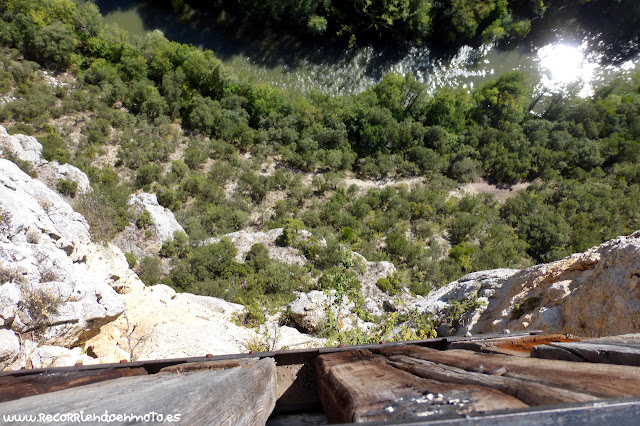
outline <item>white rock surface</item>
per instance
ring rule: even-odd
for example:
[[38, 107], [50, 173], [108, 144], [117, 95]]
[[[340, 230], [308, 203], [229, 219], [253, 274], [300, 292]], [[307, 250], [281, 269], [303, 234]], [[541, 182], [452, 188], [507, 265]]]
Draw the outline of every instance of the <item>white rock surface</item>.
[[425, 300], [414, 305], [421, 310], [429, 312], [440, 311], [449, 300], [462, 300], [472, 292], [476, 290], [487, 305], [465, 315], [463, 326], [457, 330], [457, 335], [499, 332], [508, 329], [512, 331], [540, 329], [548, 333], [564, 333], [590, 337], [636, 333], [640, 330], [640, 230], [629, 236], [616, 238], [582, 253], [576, 254], [555, 262], [535, 266], [521, 271], [509, 270], [484, 271], [468, 275], [429, 295]]
[[185, 231], [175, 218], [173, 212], [159, 205], [155, 194], [141, 192], [137, 194], [132, 194], [129, 200], [129, 205], [133, 206], [136, 215], [142, 214], [145, 210], [150, 213], [152, 229], [160, 241], [163, 242], [173, 237], [175, 231]]
[[4, 370], [14, 362], [19, 355], [20, 349], [20, 342], [18, 337], [15, 333], [10, 330], [4, 329], [0, 329], [0, 371]]
[[14, 370], [29, 368], [40, 368], [70, 366], [76, 365], [77, 363], [86, 364], [96, 364], [95, 360], [83, 353], [82, 349], [78, 347], [70, 349], [64, 347], [48, 345], [43, 345], [29, 340], [25, 340], [20, 348], [19, 354], [16, 359], [7, 369]]
[[5, 127], [0, 126], [0, 151], [7, 151], [12, 153], [22, 160], [37, 166], [41, 162], [42, 146], [35, 137], [25, 135], [21, 134], [9, 135]]
[[316, 290], [306, 293], [299, 293], [297, 298], [288, 305], [289, 316], [301, 327], [310, 332], [316, 332], [320, 330], [327, 320], [327, 312], [331, 312], [332, 316], [336, 319], [336, 324], [339, 330], [349, 330], [354, 328], [365, 329], [369, 328], [369, 323], [364, 322], [353, 313], [351, 311], [355, 304], [344, 295], [342, 301], [337, 301], [336, 290], [331, 289], [328, 293]]
[[[90, 340], [87, 345], [104, 362], [116, 362], [120, 359], [153, 359], [238, 353], [247, 352], [251, 342], [260, 341], [265, 337], [255, 331], [235, 324], [232, 319], [245, 307], [215, 298], [176, 292], [169, 287], [161, 284], [154, 286], [134, 290], [124, 296], [127, 302], [126, 315], [103, 328], [101, 334]], [[277, 335], [277, 347], [292, 346], [300, 347], [321, 345], [324, 341], [303, 334], [289, 327], [278, 327], [274, 335]]]
[[[3, 284], [0, 297], [9, 304], [3, 305], [0, 313], [4, 327], [21, 333], [38, 329], [42, 344], [70, 346], [96, 333], [101, 325], [114, 319], [124, 311], [124, 302], [107, 283], [105, 277], [88, 273], [87, 260], [93, 253], [102, 249], [90, 242], [88, 225], [81, 215], [73, 211], [60, 195], [46, 187], [42, 182], [32, 179], [11, 162], [0, 159], [0, 209], [5, 220], [0, 233], [0, 268], [11, 273], [10, 285]], [[42, 296], [48, 296], [48, 301], [42, 302]], [[53, 307], [47, 310], [46, 305]]]
[[44, 163], [37, 168], [38, 179], [45, 183], [50, 188], [55, 189], [59, 180], [62, 179], [76, 182], [78, 186], [77, 194], [83, 194], [90, 190], [90, 181], [86, 174], [76, 167], [69, 164], [60, 165], [57, 161], [49, 162], [43, 161]]
[[42, 146], [35, 137], [25, 135], [21, 134], [9, 135], [4, 127], [0, 125], [0, 156], [5, 152], [11, 152], [20, 159], [28, 162], [35, 166], [35, 170], [38, 175], [39, 180], [51, 189], [56, 190], [58, 181], [61, 179], [78, 182], [78, 194], [82, 194], [90, 190], [90, 182], [86, 174], [76, 167], [69, 164], [60, 165], [57, 161], [51, 162], [42, 159]]

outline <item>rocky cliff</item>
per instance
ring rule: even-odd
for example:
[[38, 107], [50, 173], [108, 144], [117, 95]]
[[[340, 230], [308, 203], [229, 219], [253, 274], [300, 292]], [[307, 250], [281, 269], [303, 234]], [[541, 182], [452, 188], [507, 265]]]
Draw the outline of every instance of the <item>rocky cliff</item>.
[[[257, 331], [234, 324], [234, 315], [245, 308], [219, 299], [188, 294], [178, 294], [166, 285], [146, 287], [129, 267], [122, 251], [116, 245], [91, 242], [87, 221], [74, 210], [60, 194], [37, 179], [33, 179], [12, 162], [0, 158], [0, 370], [68, 365], [78, 363], [117, 362], [122, 359], [169, 358], [173, 357], [244, 352], [255, 341], [268, 339], [273, 348], [321, 345], [325, 341], [305, 335], [290, 327], [282, 327], [272, 322], [265, 329]], [[40, 168], [48, 164], [40, 158], [41, 147], [35, 139], [27, 136], [17, 138], [0, 131], [0, 148]], [[174, 218], [172, 214], [153, 210], [154, 216]], [[163, 209], [151, 200], [142, 207]], [[176, 227], [177, 223], [161, 223], [159, 228]]]
[[[0, 127], [0, 157], [5, 151], [34, 166], [45, 182], [30, 177], [12, 162], [0, 158], [0, 370], [82, 363], [116, 362], [122, 359], [144, 359], [244, 352], [258, 341], [274, 349], [324, 345], [325, 341], [278, 324], [273, 318], [259, 331], [239, 326], [234, 319], [245, 307], [214, 298], [176, 292], [165, 285], [146, 287], [129, 267], [122, 250], [115, 245], [91, 242], [88, 223], [56, 190], [56, 179], [75, 180], [80, 191], [91, 191], [86, 175], [72, 166], [45, 162], [41, 157], [42, 148], [35, 138], [22, 135], [9, 135]], [[357, 273], [369, 314], [380, 317], [385, 309], [416, 310], [432, 315], [441, 321], [438, 334], [474, 334], [512, 330], [541, 329], [547, 332], [599, 336], [637, 332], [640, 328], [640, 231], [626, 237], [619, 237], [587, 251], [558, 261], [521, 270], [502, 269], [471, 273], [423, 298], [415, 298], [405, 291], [393, 297], [379, 290], [374, 283], [396, 271], [390, 262], [369, 262], [354, 252], [358, 264]], [[273, 258], [290, 263], [301, 263], [306, 260], [298, 250], [278, 246], [275, 242], [282, 231], [277, 229], [267, 232], [238, 232], [228, 235], [238, 249], [238, 262], [254, 243], [264, 243]], [[157, 246], [181, 228], [171, 212], [158, 205], [154, 196], [138, 192], [129, 202], [137, 213], [148, 211]], [[312, 330], [318, 327], [332, 302], [331, 295], [316, 291], [301, 295], [289, 307], [290, 315], [303, 329]], [[367, 328], [350, 310], [346, 301], [342, 315], [354, 327]], [[465, 312], [453, 322], [450, 317], [452, 306]]]
[[448, 306], [455, 301], [462, 302], [469, 299], [470, 295], [477, 295], [480, 306], [472, 309], [464, 314], [460, 325], [454, 329], [442, 329], [440, 333], [471, 334], [533, 329], [539, 329], [551, 333], [566, 333], [582, 336], [603, 336], [638, 332], [640, 328], [640, 230], [629, 236], [618, 237], [583, 253], [576, 254], [555, 262], [539, 265], [523, 270], [502, 269], [472, 273], [434, 292], [424, 300], [414, 304], [413, 308], [439, 316], [446, 312]]

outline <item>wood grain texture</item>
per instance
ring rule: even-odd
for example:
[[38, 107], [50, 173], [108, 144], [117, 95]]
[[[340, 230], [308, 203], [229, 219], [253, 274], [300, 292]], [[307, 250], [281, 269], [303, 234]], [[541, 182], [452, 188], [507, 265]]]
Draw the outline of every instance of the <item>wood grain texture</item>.
[[138, 376], [148, 374], [144, 368], [139, 367], [137, 368], [127, 368], [96, 370], [56, 373], [41, 373], [32, 375], [16, 376], [8, 376], [0, 377], [0, 402], [4, 402], [35, 395], [62, 390], [66, 389], [124, 377]]
[[360, 350], [322, 355], [318, 357], [316, 369], [319, 395], [327, 418], [332, 422], [354, 422], [383, 421], [444, 416], [481, 411], [527, 407], [524, 403], [513, 397], [489, 388], [477, 386], [446, 383], [422, 378], [392, 366], [385, 357], [375, 355], [367, 350]]
[[179, 364], [163, 368], [159, 371], [159, 374], [168, 373], [182, 373], [207, 370], [216, 370], [234, 368], [249, 365], [259, 360], [256, 358], [241, 358], [243, 359], [238, 359], [214, 361], [209, 361]]
[[597, 342], [577, 342], [573, 343], [550, 343], [549, 346], [565, 350], [589, 362], [594, 363], [615, 364], [619, 365], [640, 366], [640, 347], [635, 347], [618, 344], [609, 344]]
[[[33, 396], [0, 404], [0, 413], [7, 414], [67, 413], [83, 411], [85, 415], [92, 413], [101, 413], [144, 415], [148, 413], [181, 414], [180, 424], [199, 425], [260, 425], [265, 423], [274, 408], [276, 397], [276, 372], [274, 359], [263, 359], [249, 365], [223, 370], [209, 370], [178, 374], [161, 374], [122, 378], [47, 394]], [[108, 424], [150, 424], [143, 421], [124, 422]], [[78, 424], [61, 422], [56, 425]]]
[[640, 367], [625, 366], [605, 364], [579, 363], [575, 362], [518, 357], [496, 354], [486, 354], [460, 350], [440, 351], [412, 346], [384, 348], [375, 351], [386, 356], [403, 355], [456, 367], [469, 371], [480, 372], [504, 367], [508, 370], [503, 376], [532, 381], [550, 386], [560, 387], [575, 392], [584, 393], [599, 397], [623, 397], [640, 395]]
[[542, 384], [499, 375], [506, 373], [506, 369], [499, 369], [494, 373], [487, 371], [479, 373], [464, 370], [460, 368], [443, 365], [402, 355], [396, 355], [389, 358], [391, 363], [394, 367], [402, 369], [420, 377], [436, 380], [443, 382], [482, 386], [492, 388], [514, 397], [531, 406], [565, 403], [594, 401], [599, 398], [584, 393], [574, 392], [559, 388], [547, 386]]

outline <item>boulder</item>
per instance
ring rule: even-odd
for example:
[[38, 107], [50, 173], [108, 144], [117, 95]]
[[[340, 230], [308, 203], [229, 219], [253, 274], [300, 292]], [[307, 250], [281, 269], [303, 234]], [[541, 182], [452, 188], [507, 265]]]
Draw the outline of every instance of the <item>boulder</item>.
[[175, 218], [173, 212], [159, 205], [155, 194], [141, 192], [137, 194], [132, 194], [129, 200], [129, 205], [131, 205], [138, 216], [145, 211], [149, 212], [151, 220], [151, 226], [158, 239], [163, 242], [173, 237], [175, 231], [185, 231]]
[[44, 183], [50, 188], [55, 190], [57, 187], [58, 181], [62, 179], [78, 183], [77, 194], [83, 194], [90, 190], [90, 181], [86, 174], [76, 167], [69, 164], [60, 165], [57, 161], [49, 162], [43, 161], [43, 164], [37, 167], [38, 179]]
[[327, 313], [331, 313], [332, 317], [335, 319], [337, 328], [345, 331], [355, 328], [364, 329], [368, 329], [371, 324], [363, 322], [351, 309], [356, 305], [345, 296], [343, 296], [342, 300], [338, 301], [336, 291], [332, 289], [327, 293], [316, 290], [306, 293], [299, 293], [297, 298], [287, 306], [290, 318], [299, 326], [303, 329], [309, 332], [316, 332], [320, 331], [327, 320]]
[[15, 333], [10, 330], [4, 329], [0, 329], [0, 371], [4, 370], [14, 362], [18, 356], [20, 351], [20, 341], [18, 337]]
[[195, 356], [202, 356], [209, 353], [215, 355], [247, 352], [252, 343], [270, 339], [278, 348], [292, 345], [296, 347], [317, 346], [325, 342], [303, 334], [292, 328], [275, 325], [270, 335], [263, 331], [249, 329], [236, 324], [235, 318], [245, 308], [241, 305], [235, 304], [216, 298], [176, 292], [166, 285], [161, 284], [151, 287], [136, 288], [124, 295], [127, 305], [126, 314], [115, 321], [103, 327], [99, 335], [87, 342], [87, 347], [102, 362], [116, 362], [122, 359], [156, 359]]
[[102, 249], [90, 241], [88, 224], [82, 216], [74, 211], [62, 197], [39, 181], [31, 178], [10, 161], [0, 159], [0, 211], [3, 223], [0, 227], [0, 275], [5, 277], [0, 293], [0, 297], [3, 301], [0, 317], [4, 327], [21, 333], [34, 331], [38, 334], [39, 344], [67, 346], [75, 345], [97, 333], [100, 327], [120, 315], [124, 309], [124, 301], [110, 286], [104, 274], [90, 274], [87, 260], [93, 253]]
[[0, 126], [0, 151], [12, 152], [20, 160], [26, 161], [36, 166], [40, 164], [42, 152], [42, 146], [35, 137], [25, 135], [21, 134], [9, 135], [5, 127]]
[[506, 329], [513, 331], [540, 329], [547, 333], [571, 334], [590, 337], [636, 333], [640, 330], [640, 230], [629, 236], [618, 237], [583, 253], [575, 254], [555, 262], [539, 265], [523, 270], [498, 270], [478, 272], [467, 276], [436, 291], [413, 307], [439, 316], [450, 301], [462, 301], [475, 291], [485, 305], [466, 313], [463, 317], [463, 324], [454, 332], [459, 335], [500, 332]]
[[8, 367], [13, 370], [29, 368], [40, 368], [72, 366], [78, 363], [85, 364], [94, 364], [95, 360], [83, 353], [81, 347], [76, 347], [71, 349], [59, 346], [45, 345], [41, 345], [30, 340], [25, 340], [20, 348], [19, 354], [15, 361]]

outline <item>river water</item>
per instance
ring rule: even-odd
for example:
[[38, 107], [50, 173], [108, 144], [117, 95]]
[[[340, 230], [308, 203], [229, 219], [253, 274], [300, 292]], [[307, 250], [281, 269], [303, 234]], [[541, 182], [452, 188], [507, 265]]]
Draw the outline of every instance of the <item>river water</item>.
[[387, 72], [413, 73], [432, 90], [441, 87], [461, 87], [470, 89], [505, 72], [518, 69], [528, 73], [536, 85], [536, 91], [549, 93], [570, 92], [584, 97], [592, 94], [595, 88], [618, 76], [624, 77], [631, 71], [640, 67], [640, 54], [622, 63], [608, 64], [599, 52], [591, 48], [596, 37], [576, 35], [561, 29], [545, 36], [546, 42], [536, 45], [522, 45], [508, 49], [502, 49], [492, 46], [476, 47], [464, 46], [452, 54], [444, 55], [433, 52], [426, 47], [415, 47], [402, 52], [364, 47], [347, 50], [338, 47], [306, 45], [300, 42], [267, 36], [239, 36], [217, 28], [213, 22], [185, 23], [176, 18], [169, 10], [131, 0], [95, 0], [107, 22], [138, 35], [158, 29], [170, 40], [210, 49], [241, 77], [299, 91], [315, 89], [335, 94], [347, 94], [360, 92], [376, 82]]

